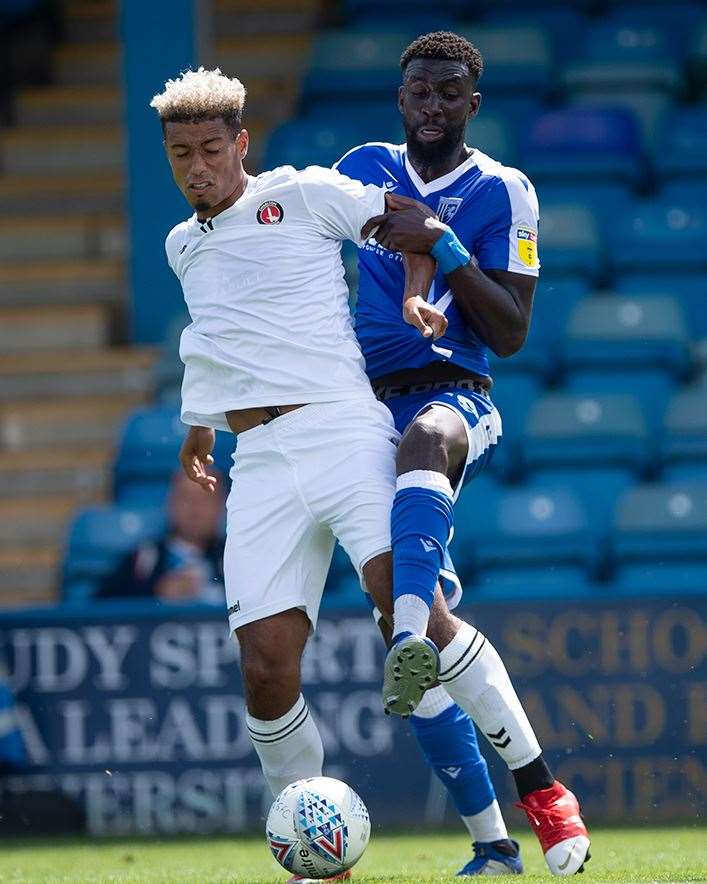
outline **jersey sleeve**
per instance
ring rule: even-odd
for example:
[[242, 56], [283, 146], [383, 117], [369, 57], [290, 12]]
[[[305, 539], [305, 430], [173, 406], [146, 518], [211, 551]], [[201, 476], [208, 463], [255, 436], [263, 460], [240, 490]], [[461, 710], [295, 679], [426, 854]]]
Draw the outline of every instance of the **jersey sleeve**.
[[342, 174], [336, 170], [319, 167], [310, 167], [299, 174], [299, 181], [303, 199], [308, 210], [324, 237], [340, 240], [350, 240], [362, 246], [361, 229], [370, 218], [385, 211], [385, 190], [373, 184], [365, 185]]
[[175, 274], [179, 276], [176, 266], [176, 260], [178, 256], [179, 250], [184, 239], [184, 224], [180, 223], [173, 228], [166, 237], [165, 244], [165, 250], [168, 264]]
[[532, 276], [539, 276], [538, 239], [539, 209], [537, 197], [532, 184], [519, 174], [497, 181], [489, 196], [489, 223], [481, 230], [474, 246], [474, 254], [480, 269], [500, 269]]

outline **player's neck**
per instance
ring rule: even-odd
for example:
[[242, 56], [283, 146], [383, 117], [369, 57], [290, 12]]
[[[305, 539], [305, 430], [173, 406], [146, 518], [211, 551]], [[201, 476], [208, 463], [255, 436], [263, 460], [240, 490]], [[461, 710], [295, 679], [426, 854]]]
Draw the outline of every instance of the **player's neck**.
[[197, 220], [200, 222], [213, 218], [227, 209], [234, 205], [243, 194], [247, 185], [248, 175], [244, 171], [242, 177], [232, 192], [223, 200], [216, 205], [207, 209], [197, 211]]
[[467, 160], [472, 151], [463, 142], [447, 156], [431, 159], [417, 155], [408, 144], [408, 157], [412, 166], [423, 182], [427, 183], [447, 175]]

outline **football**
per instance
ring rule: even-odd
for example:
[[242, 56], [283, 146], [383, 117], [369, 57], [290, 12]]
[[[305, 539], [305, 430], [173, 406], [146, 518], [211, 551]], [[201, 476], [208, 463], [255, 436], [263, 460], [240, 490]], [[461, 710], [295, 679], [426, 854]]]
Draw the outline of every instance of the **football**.
[[328, 777], [316, 777], [296, 781], [284, 789], [277, 797], [268, 814], [266, 829], [268, 845], [277, 860], [287, 871], [304, 877], [318, 879], [336, 875], [350, 868], [360, 859], [369, 841], [370, 833], [370, 821], [367, 809], [359, 795], [344, 782]]

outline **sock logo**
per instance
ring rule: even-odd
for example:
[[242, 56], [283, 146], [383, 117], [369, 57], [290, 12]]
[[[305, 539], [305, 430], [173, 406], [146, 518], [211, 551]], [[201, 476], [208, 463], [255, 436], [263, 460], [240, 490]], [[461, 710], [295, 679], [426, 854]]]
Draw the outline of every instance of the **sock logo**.
[[419, 538], [424, 550], [429, 553], [434, 552], [436, 548], [435, 544], [423, 538]]
[[499, 749], [504, 749], [511, 743], [511, 737], [507, 735], [505, 727], [502, 727], [496, 734], [487, 732], [487, 736], [491, 741], [493, 746]]
[[445, 767], [447, 768], [442, 768], [442, 772], [448, 775], [450, 778], [455, 779], [458, 777], [461, 771], [461, 767]]

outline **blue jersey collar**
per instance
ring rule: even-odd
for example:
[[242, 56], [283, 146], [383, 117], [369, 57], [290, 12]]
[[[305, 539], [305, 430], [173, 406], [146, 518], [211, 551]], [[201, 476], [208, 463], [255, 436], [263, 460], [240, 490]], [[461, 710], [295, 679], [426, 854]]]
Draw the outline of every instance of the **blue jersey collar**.
[[460, 165], [445, 175], [426, 183], [422, 180], [411, 164], [408, 155], [406, 147], [404, 153], [405, 168], [413, 184], [422, 197], [426, 197], [435, 192], [446, 188], [452, 184], [470, 169], [476, 165], [476, 150]]

